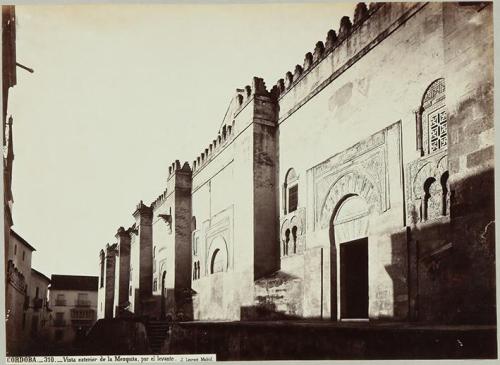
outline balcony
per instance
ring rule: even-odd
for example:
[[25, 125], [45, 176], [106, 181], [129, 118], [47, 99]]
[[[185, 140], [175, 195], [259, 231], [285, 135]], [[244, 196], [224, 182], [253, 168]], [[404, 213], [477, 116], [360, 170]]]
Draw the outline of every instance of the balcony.
[[33, 301], [33, 307], [35, 311], [37, 311], [43, 307], [43, 299], [41, 298], [34, 298]]
[[64, 299], [56, 299], [55, 302], [55, 306], [66, 306], [66, 300]]
[[77, 299], [75, 302], [75, 306], [78, 307], [90, 307], [91, 305], [91, 301], [89, 300]]
[[66, 326], [66, 321], [63, 319], [55, 319], [54, 322], [54, 326], [57, 327], [62, 327]]
[[96, 318], [96, 314], [94, 310], [92, 309], [82, 309], [72, 308], [70, 313], [71, 315], [71, 319], [73, 322], [76, 321], [94, 321]]

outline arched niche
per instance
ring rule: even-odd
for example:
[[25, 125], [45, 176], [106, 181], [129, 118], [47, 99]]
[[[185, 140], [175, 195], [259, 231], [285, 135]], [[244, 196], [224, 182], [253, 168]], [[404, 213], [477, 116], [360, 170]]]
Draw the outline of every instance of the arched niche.
[[207, 266], [210, 274], [215, 274], [221, 272], [226, 272], [229, 266], [228, 255], [228, 250], [226, 242], [222, 236], [216, 236], [211, 242], [209, 249], [209, 253], [207, 259]]

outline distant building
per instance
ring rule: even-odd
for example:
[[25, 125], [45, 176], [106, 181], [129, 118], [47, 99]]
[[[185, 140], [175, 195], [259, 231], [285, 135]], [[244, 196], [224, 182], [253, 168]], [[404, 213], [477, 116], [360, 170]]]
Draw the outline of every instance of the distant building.
[[98, 276], [51, 275], [51, 285], [49, 289], [49, 306], [51, 309], [51, 320], [48, 335], [52, 342], [61, 345], [71, 345], [83, 337], [88, 330], [95, 323], [97, 316], [97, 302]]
[[28, 337], [31, 344], [27, 347], [29, 350], [37, 348], [37, 342], [42, 338], [44, 338], [48, 331], [50, 310], [48, 307], [48, 287], [50, 283], [50, 279], [42, 273], [32, 268], [31, 271], [30, 282], [27, 288], [27, 293], [25, 303], [26, 312], [25, 325], [25, 329], [28, 333]]
[[6, 256], [8, 260], [7, 273], [6, 302], [6, 330], [7, 354], [12, 355], [23, 354], [30, 350], [30, 340], [38, 338], [46, 327], [48, 317], [47, 298], [48, 285], [50, 281], [48, 277], [31, 267], [32, 254], [36, 249], [12, 229], [10, 232], [9, 246]]

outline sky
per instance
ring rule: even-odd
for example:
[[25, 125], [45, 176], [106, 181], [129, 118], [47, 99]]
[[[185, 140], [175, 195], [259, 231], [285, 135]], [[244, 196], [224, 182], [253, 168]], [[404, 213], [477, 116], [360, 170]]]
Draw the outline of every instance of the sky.
[[317, 41], [325, 41], [328, 29], [338, 30], [341, 16], [348, 15], [352, 19], [355, 3], [295, 4], [130, 5], [44, 5], [16, 6], [17, 24], [17, 62], [36, 70], [33, 74], [17, 68], [17, 85], [11, 90], [8, 111], [14, 118], [13, 229], [34, 246], [32, 266], [45, 274], [98, 275], [99, 251], [108, 243], [113, 244], [118, 226], [128, 227], [134, 222], [132, 214], [141, 199], [148, 205], [165, 189], [169, 166], [175, 160], [192, 162], [215, 137], [235, 89], [250, 85], [254, 76], [263, 77], [269, 89], [298, 63], [302, 65], [305, 53], [312, 52]]

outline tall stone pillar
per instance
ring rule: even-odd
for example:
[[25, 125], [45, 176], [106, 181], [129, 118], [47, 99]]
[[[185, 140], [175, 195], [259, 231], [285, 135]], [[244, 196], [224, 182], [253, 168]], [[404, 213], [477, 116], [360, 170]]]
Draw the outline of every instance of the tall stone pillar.
[[169, 217], [170, 221], [166, 223], [170, 225], [175, 237], [175, 272], [174, 287], [177, 289], [183, 289], [190, 288], [192, 272], [191, 253], [191, 221], [192, 217], [191, 206], [192, 172], [190, 166], [186, 161], [181, 169], [180, 161], [176, 160], [169, 169], [169, 176], [167, 181], [168, 191], [174, 191], [173, 215]]
[[118, 284], [118, 298], [117, 303], [119, 308], [124, 308], [128, 305], [129, 297], [130, 273], [130, 244], [131, 240], [130, 233], [130, 229], [126, 230], [122, 227], [120, 227], [117, 232], [115, 236], [117, 238], [118, 252], [118, 264], [119, 266], [117, 282]]
[[105, 287], [104, 318], [113, 318], [113, 308], [115, 288], [115, 269], [117, 250], [117, 244], [110, 245], [106, 245], [105, 268], [106, 272], [105, 279]]
[[136, 220], [136, 227], [138, 231], [139, 255], [139, 301], [142, 302], [151, 298], [152, 296], [153, 261], [152, 236], [152, 220], [153, 212], [152, 208], [147, 206], [141, 201], [137, 206], [137, 208], [133, 215]]

